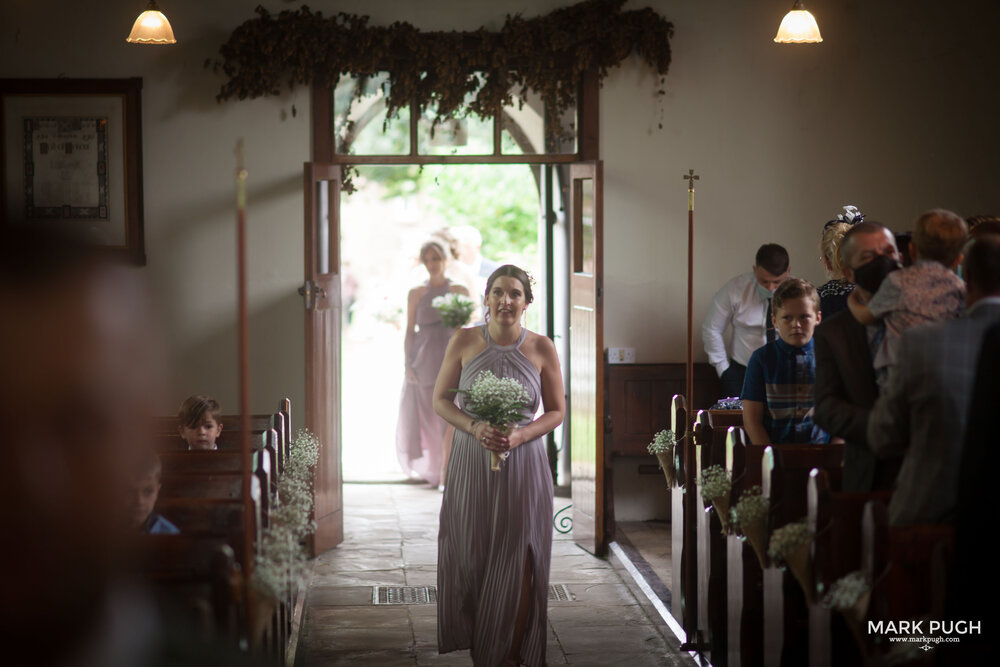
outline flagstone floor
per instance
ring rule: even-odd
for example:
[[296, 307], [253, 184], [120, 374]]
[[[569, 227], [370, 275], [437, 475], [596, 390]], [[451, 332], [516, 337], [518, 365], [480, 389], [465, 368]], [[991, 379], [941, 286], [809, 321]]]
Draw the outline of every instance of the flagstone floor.
[[[344, 484], [345, 541], [340, 546], [318, 557], [314, 562], [295, 662], [297, 667], [328, 665], [472, 665], [467, 651], [439, 655], [436, 648], [436, 604], [372, 605], [372, 586], [436, 586], [436, 540], [441, 494], [425, 486], [408, 484]], [[695, 665], [691, 657], [677, 650], [678, 642], [623, 567], [613, 556], [606, 559], [596, 558], [577, 546], [570, 535], [554, 534], [550, 585], [564, 584], [573, 600], [548, 602], [548, 665], [610, 666]], [[569, 504], [569, 499], [555, 498], [556, 512]]]

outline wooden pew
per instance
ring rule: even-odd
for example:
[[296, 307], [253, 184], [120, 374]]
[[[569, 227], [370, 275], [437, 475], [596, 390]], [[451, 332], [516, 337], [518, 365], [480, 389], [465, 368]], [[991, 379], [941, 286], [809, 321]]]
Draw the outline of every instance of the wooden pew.
[[[727, 659], [730, 666], [758, 667], [764, 663], [763, 633], [763, 582], [761, 565], [749, 542], [735, 534], [730, 534], [726, 542], [727, 621]], [[733, 486], [731, 497], [734, 506], [745, 489], [761, 485], [761, 467], [765, 446], [751, 445], [742, 427], [732, 426], [727, 429], [726, 450], [726, 468], [732, 476]]]
[[822, 596], [828, 593], [834, 582], [851, 572], [862, 569], [862, 527], [865, 505], [874, 500], [888, 503], [891, 492], [853, 493], [837, 492], [830, 488], [828, 470], [813, 469], [810, 474], [807, 491], [808, 522], [815, 535], [813, 545], [813, 570], [816, 589], [816, 603], [809, 605], [809, 667], [829, 667], [846, 664], [862, 664], [864, 657], [851, 632], [840, 614], [829, 610], [820, 603]]
[[[174, 451], [184, 451], [188, 448], [177, 432], [178, 421], [176, 416], [166, 417], [161, 416], [153, 419], [149, 429], [156, 449], [161, 452]], [[223, 425], [222, 433], [217, 441], [217, 445], [220, 450], [240, 450], [240, 415], [222, 415], [219, 420]], [[273, 414], [256, 414], [251, 416], [251, 424], [250, 428], [252, 436], [258, 436], [265, 433], [272, 428]]]
[[[803, 519], [807, 513], [807, 481], [812, 468], [827, 469], [831, 482], [831, 487], [839, 489], [843, 445], [782, 444], [768, 446], [765, 450], [761, 468], [763, 494], [770, 499], [769, 533], [782, 526]], [[764, 647], [765, 665], [803, 665], [808, 663], [808, 610], [802, 589], [790, 571], [770, 565], [763, 573], [764, 615]]]
[[[728, 657], [726, 649], [727, 629], [726, 578], [726, 540], [717, 510], [705, 508], [705, 501], [699, 485], [696, 490], [696, 499], [699, 509], [697, 518], [698, 628], [701, 639], [707, 646], [712, 664], [718, 667], [726, 667]], [[714, 465], [725, 467], [725, 443], [727, 430], [723, 427], [714, 428], [712, 414], [702, 409], [698, 414], [693, 428], [695, 444], [695, 468], [699, 475], [707, 468]]]
[[[239, 450], [240, 435], [238, 415], [230, 415], [220, 418], [225, 427], [219, 441], [220, 450], [209, 452], [187, 451], [176, 432], [176, 418], [160, 418], [153, 425], [154, 437], [161, 450], [163, 488], [158, 510], [178, 525], [184, 537], [196, 544], [225, 542], [237, 557], [243, 557], [246, 520], [242, 494], [243, 477], [242, 455]], [[252, 534], [251, 545], [255, 552], [260, 552], [263, 529], [269, 524], [269, 513], [281, 474], [288, 460], [291, 434], [290, 401], [283, 399], [274, 415], [252, 415], [251, 434], [253, 443], [250, 500], [253, 511], [250, 521]], [[291, 609], [293, 601], [290, 597], [280, 601], [271, 619], [259, 650], [282, 663], [291, 627]], [[164, 576], [157, 576], [167, 586], [178, 577]], [[236, 627], [246, 629], [245, 614]]]
[[206, 535], [224, 537], [241, 534], [244, 529], [244, 505], [242, 500], [191, 498], [166, 498], [158, 501], [157, 510], [177, 527], [185, 535]]
[[234, 552], [225, 540], [183, 535], [145, 535], [137, 538], [134, 566], [137, 573], [153, 586], [164, 609], [175, 617], [179, 614], [191, 620], [207, 634], [228, 639], [234, 647], [239, 640], [239, 622], [242, 615], [239, 602], [240, 575]]
[[697, 508], [692, 494], [686, 492], [690, 489], [694, 489], [696, 476], [693, 448], [693, 438], [690, 432], [687, 404], [684, 396], [678, 394], [673, 396], [671, 404], [671, 426], [676, 438], [674, 453], [675, 473], [675, 484], [671, 490], [671, 612], [685, 633], [685, 647], [695, 646], [697, 642], [697, 588], [696, 527]]
[[242, 495], [242, 472], [186, 472], [164, 475], [161, 497], [166, 498], [213, 498], [240, 499]]
[[240, 472], [242, 467], [242, 456], [241, 452], [231, 450], [223, 451], [168, 451], [160, 454], [163, 475], [168, 476], [174, 473], [229, 472]]
[[937, 619], [944, 618], [944, 604], [947, 574], [954, 542], [954, 527], [949, 524], [923, 524], [900, 526], [889, 526], [886, 505], [877, 500], [866, 504], [864, 527], [864, 561], [875, 575], [869, 617], [874, 620], [893, 620], [910, 619], [926, 616]]

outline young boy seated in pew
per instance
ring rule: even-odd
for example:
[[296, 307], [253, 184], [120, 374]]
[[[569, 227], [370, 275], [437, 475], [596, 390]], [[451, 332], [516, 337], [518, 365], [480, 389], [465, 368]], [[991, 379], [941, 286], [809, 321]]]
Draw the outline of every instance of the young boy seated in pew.
[[808, 281], [792, 278], [779, 285], [772, 297], [772, 321], [780, 337], [755, 351], [749, 360], [742, 392], [744, 429], [754, 445], [789, 443], [828, 443], [830, 437], [813, 423], [815, 367], [813, 333], [821, 318], [819, 297], [816, 288]]
[[194, 395], [187, 398], [181, 405], [178, 415], [179, 420], [178, 433], [187, 444], [189, 450], [198, 450], [209, 451], [218, 449], [216, 442], [222, 431], [222, 423], [220, 422], [221, 410], [219, 403], [211, 397], [204, 395]]
[[129, 496], [129, 514], [133, 527], [143, 534], [180, 534], [178, 528], [168, 520], [155, 511], [156, 504], [161, 486], [161, 479], [162, 467], [158, 456], [151, 452], [147, 455], [143, 456], [136, 470]]

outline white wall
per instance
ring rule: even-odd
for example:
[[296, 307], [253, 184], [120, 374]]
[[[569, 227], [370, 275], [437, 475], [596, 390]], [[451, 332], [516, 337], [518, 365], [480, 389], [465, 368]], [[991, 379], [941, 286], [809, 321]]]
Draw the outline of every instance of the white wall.
[[[749, 268], [757, 245], [779, 241], [791, 252], [793, 273], [821, 282], [815, 246], [823, 223], [848, 202], [895, 228], [905, 229], [922, 209], [942, 205], [963, 213], [1000, 212], [998, 142], [994, 121], [999, 60], [987, 47], [997, 11], [985, 0], [955, 4], [929, 1], [811, 3], [827, 42], [818, 46], [777, 46], [770, 41], [789, 2], [754, 0], [741, 2], [656, 0], [627, 6], [651, 5], [675, 23], [674, 58], [661, 107], [653, 74], [633, 60], [612, 71], [601, 92], [601, 150], [605, 165], [606, 345], [636, 347], [639, 362], [683, 361], [686, 259], [686, 169], [698, 170], [695, 291], [698, 322], [716, 288], [732, 275]], [[119, 0], [43, 3], [32, 0], [5, 0], [0, 6], [0, 77], [142, 77], [147, 275], [167, 316], [166, 332], [176, 373], [174, 399], [198, 390], [219, 396], [227, 411], [236, 409], [235, 264], [232, 151], [239, 136], [246, 140], [249, 194], [254, 411], [270, 410], [280, 393], [301, 404], [304, 390], [301, 305], [295, 290], [302, 278], [301, 163], [309, 158], [308, 94], [304, 89], [272, 99], [215, 104], [214, 96], [222, 80], [202, 67], [237, 24], [252, 17], [257, 0], [163, 1], [180, 43], [175, 47], [137, 47], [123, 41], [143, 2]], [[425, 29], [499, 28], [507, 13], [539, 14], [569, 2], [517, 0], [313, 0], [313, 10], [368, 13], [375, 25], [403, 19]], [[273, 0], [262, 3], [274, 12], [298, 5]], [[64, 14], [52, 28], [46, 23], [57, 5]]]

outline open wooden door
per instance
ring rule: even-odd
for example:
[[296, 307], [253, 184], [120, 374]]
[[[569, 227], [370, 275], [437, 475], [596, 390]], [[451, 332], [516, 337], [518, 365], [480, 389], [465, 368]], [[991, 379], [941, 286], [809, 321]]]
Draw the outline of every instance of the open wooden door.
[[581, 547], [597, 555], [606, 553], [604, 515], [603, 379], [603, 351], [602, 286], [603, 264], [602, 231], [602, 162], [595, 161], [571, 164], [569, 185], [571, 253], [570, 262], [570, 437], [574, 540]]
[[315, 517], [317, 528], [313, 540], [313, 556], [340, 544], [343, 538], [340, 396], [340, 329], [341, 315], [339, 229], [340, 166], [315, 163], [304, 163], [305, 234], [304, 285], [299, 291], [304, 296], [305, 316], [306, 397], [305, 416], [306, 427], [319, 439], [321, 449], [315, 477]]

